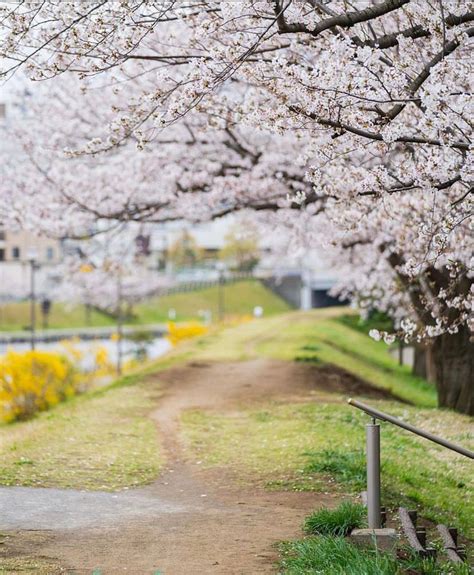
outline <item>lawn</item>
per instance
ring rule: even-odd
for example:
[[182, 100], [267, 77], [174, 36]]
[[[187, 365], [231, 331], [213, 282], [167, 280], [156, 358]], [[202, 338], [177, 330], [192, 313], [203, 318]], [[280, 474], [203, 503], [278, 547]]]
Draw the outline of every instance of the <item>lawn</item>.
[[44, 412], [30, 421], [0, 425], [0, 484], [11, 485], [112, 490], [149, 483], [157, 477], [161, 464], [156, 427], [148, 417], [159, 394], [159, 388], [143, 379], [139, 382], [134, 377], [129, 377], [116, 384], [95, 392], [76, 397], [48, 412]]
[[[219, 298], [217, 285], [194, 291], [167, 295], [136, 306], [134, 311], [137, 315], [137, 323], [159, 323], [168, 320], [168, 310], [175, 309], [177, 321], [195, 320], [200, 318], [199, 312], [209, 310], [212, 314], [212, 318], [216, 321], [218, 317], [218, 304]], [[223, 288], [223, 294], [225, 314], [229, 316], [252, 316], [254, 307], [259, 306], [263, 307], [265, 317], [289, 311], [290, 307], [287, 303], [257, 280], [247, 280], [226, 284]]]
[[[108, 326], [115, 324], [114, 320], [106, 315], [95, 310], [91, 310], [86, 319], [86, 311], [84, 307], [79, 305], [75, 306], [56, 302], [52, 304], [49, 320], [49, 328], [62, 329], [80, 327], [87, 325], [91, 327]], [[26, 301], [18, 302], [0, 303], [0, 331], [20, 331], [28, 329], [30, 322], [30, 303]], [[39, 302], [36, 307], [36, 315], [38, 323], [38, 328], [42, 327], [42, 319], [40, 306]]]
[[[187, 292], [172, 294], [153, 299], [136, 305], [133, 310], [134, 316], [128, 323], [135, 325], [142, 325], [152, 323], [160, 323], [168, 321], [168, 313], [170, 309], [174, 309], [176, 313], [176, 321], [183, 321], [203, 319], [199, 316], [199, 311], [210, 310], [215, 321], [218, 319], [218, 287], [214, 286]], [[225, 312], [227, 316], [237, 316], [252, 315], [255, 306], [262, 306], [264, 310], [264, 315], [269, 316], [288, 311], [290, 307], [287, 303], [268, 289], [260, 282], [256, 280], [246, 280], [227, 284], [224, 288], [224, 300]], [[76, 306], [53, 303], [49, 319], [49, 328], [71, 328], [89, 326], [110, 326], [116, 324], [114, 319], [93, 309], [88, 316], [83, 305]], [[0, 331], [24, 330], [30, 323], [30, 303], [26, 301], [0, 304]], [[37, 304], [37, 318], [40, 326], [41, 322], [40, 305]]]

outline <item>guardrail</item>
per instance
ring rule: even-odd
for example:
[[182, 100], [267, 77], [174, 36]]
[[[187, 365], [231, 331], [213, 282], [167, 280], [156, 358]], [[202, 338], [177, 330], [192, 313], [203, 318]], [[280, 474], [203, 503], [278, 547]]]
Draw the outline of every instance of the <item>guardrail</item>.
[[[117, 327], [107, 326], [105, 327], [90, 327], [63, 329], [52, 329], [37, 331], [35, 340], [38, 342], [48, 343], [52, 343], [76, 337], [82, 340], [94, 340], [107, 338], [116, 333]], [[166, 324], [145, 324], [134, 326], [125, 326], [123, 329], [124, 336], [131, 335], [135, 332], [141, 332], [146, 331], [157, 337], [165, 336], [168, 332]], [[11, 332], [0, 332], [0, 345], [9, 345], [19, 343], [24, 343], [30, 341], [31, 332], [25, 331], [13, 331]]]
[[382, 527], [381, 492], [380, 451], [380, 424], [376, 421], [385, 421], [408, 431], [471, 459], [474, 459], [474, 452], [407, 423], [389, 414], [387, 414], [363, 403], [353, 399], [349, 399], [348, 402], [351, 406], [358, 408], [366, 413], [372, 418], [372, 422], [366, 425], [366, 454], [367, 476], [367, 503], [368, 525], [370, 529], [378, 529]]

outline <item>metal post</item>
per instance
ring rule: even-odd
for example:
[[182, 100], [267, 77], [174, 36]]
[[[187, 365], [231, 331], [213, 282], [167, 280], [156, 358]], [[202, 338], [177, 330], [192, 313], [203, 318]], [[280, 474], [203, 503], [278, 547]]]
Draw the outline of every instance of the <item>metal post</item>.
[[223, 322], [225, 315], [225, 311], [224, 288], [224, 275], [222, 269], [219, 273], [218, 294], [218, 313], [219, 321]]
[[119, 376], [122, 374], [122, 358], [123, 352], [122, 348], [123, 332], [122, 299], [122, 281], [121, 272], [119, 269], [117, 280], [117, 360], [116, 369]]
[[30, 291], [31, 289], [30, 298], [30, 346], [32, 351], [36, 350], [35, 349], [36, 331], [36, 302], [35, 283], [35, 279], [36, 263], [34, 259], [30, 259]]
[[368, 519], [368, 525], [370, 529], [380, 529], [382, 525], [381, 518], [381, 491], [380, 468], [380, 426], [374, 418], [371, 424], [366, 425], [366, 447], [367, 469], [367, 497]]

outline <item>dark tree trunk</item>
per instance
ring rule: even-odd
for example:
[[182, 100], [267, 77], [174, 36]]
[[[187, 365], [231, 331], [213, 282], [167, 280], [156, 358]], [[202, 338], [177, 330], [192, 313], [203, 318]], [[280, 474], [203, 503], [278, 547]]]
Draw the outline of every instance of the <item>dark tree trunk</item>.
[[414, 352], [414, 360], [413, 364], [412, 373], [415, 375], [427, 379], [427, 355], [425, 346], [421, 345], [415, 345]]
[[474, 415], [474, 342], [470, 338], [470, 333], [467, 326], [462, 326], [457, 334], [445, 334], [435, 339], [432, 349], [432, 353], [436, 376], [436, 384], [438, 392], [438, 403], [440, 407], [447, 407], [466, 414]]
[[434, 384], [436, 383], [436, 365], [434, 359], [434, 355], [433, 346], [429, 343], [425, 343], [421, 344], [416, 344], [414, 348], [414, 361], [412, 371], [413, 374], [423, 378]]

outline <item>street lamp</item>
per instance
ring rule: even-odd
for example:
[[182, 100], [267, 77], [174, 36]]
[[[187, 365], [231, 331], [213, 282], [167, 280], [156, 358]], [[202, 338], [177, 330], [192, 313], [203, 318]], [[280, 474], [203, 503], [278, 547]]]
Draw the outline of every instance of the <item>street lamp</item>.
[[36, 271], [39, 267], [37, 263], [38, 253], [36, 248], [30, 248], [27, 253], [27, 258], [30, 265], [30, 347], [33, 352], [35, 350], [36, 338], [36, 296], [35, 275]]

